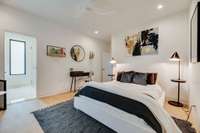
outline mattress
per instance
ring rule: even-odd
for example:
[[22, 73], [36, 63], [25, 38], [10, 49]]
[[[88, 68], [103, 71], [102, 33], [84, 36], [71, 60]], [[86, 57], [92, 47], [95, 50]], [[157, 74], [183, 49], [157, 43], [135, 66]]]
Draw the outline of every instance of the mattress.
[[[97, 120], [103, 124], [104, 124], [117, 132], [122, 133], [154, 133], [155, 131], [142, 119], [132, 114], [130, 114], [122, 110], [121, 110], [103, 102], [81, 95], [74, 98], [74, 107], [77, 109], [82, 111]], [[163, 132], [168, 132], [179, 133], [180, 131], [174, 122], [169, 115], [163, 108], [165, 94], [162, 90], [158, 85], [144, 86], [132, 84], [124, 83], [122, 83], [115, 81], [111, 82], [101, 83], [96, 83], [94, 82], [86, 84], [85, 86], [90, 86], [101, 89], [105, 91], [120, 95], [120, 96], [124, 96], [135, 100], [140, 101], [148, 107], [156, 117], [163, 127]]]

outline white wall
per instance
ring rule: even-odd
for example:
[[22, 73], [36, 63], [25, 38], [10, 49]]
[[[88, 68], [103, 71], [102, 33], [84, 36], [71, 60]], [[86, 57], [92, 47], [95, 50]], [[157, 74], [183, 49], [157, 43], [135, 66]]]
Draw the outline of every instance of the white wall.
[[[72, 31], [67, 29], [67, 28], [60, 25], [39, 17], [27, 14], [23, 12], [15, 10], [5, 6], [0, 5], [0, 63], [0, 78], [4, 78], [4, 33], [7, 31], [19, 33], [32, 36], [37, 39], [37, 48], [38, 56], [37, 61], [38, 66], [37, 71], [37, 86], [38, 96], [50, 95], [65, 91], [69, 89], [70, 83], [69, 72], [69, 68], [74, 67], [79, 68], [83, 70], [93, 70], [95, 73], [94, 79], [99, 82], [101, 78], [101, 55], [102, 51], [109, 51], [109, 45], [102, 41], [94, 39]], [[86, 56], [86, 60], [80, 63], [77, 63], [72, 60], [69, 54], [70, 49], [74, 44], [78, 44], [82, 45], [85, 49], [87, 54]], [[64, 47], [67, 49], [67, 58], [54, 58], [46, 56], [46, 44], [54, 45]], [[88, 50], [94, 51], [96, 55], [94, 60], [92, 62], [88, 60]]]
[[[192, 113], [193, 119], [199, 131], [200, 129], [200, 95], [199, 97], [200, 91], [200, 63], [196, 63], [198, 64], [190, 64], [189, 67], [189, 72], [190, 76], [189, 74], [190, 80], [190, 96], [189, 101], [190, 99], [190, 105], [196, 105], [196, 109], [195, 107]], [[193, 0], [191, 6], [189, 14], [189, 20], [188, 20], [189, 22], [191, 18], [194, 11], [195, 7], [197, 3], [197, 0]]]
[[[131, 63], [134, 67], [135, 70], [142, 71], [151, 71], [159, 73], [159, 83], [164, 90], [166, 91], [168, 99], [177, 99], [177, 84], [170, 82], [170, 79], [174, 78], [178, 78], [177, 72], [178, 70], [178, 64], [170, 62], [169, 58], [174, 51], [179, 51], [178, 52], [183, 60], [182, 65], [183, 63], [182, 70], [182, 78], [187, 79], [187, 75], [188, 51], [188, 29], [186, 28], [188, 25], [188, 15], [187, 10], [168, 17], [163, 18], [154, 22], [138, 27], [129, 27], [129, 29], [124, 32], [112, 35], [112, 47], [111, 45], [112, 56], [116, 59], [118, 63]], [[135, 57], [127, 56], [127, 50], [125, 47], [125, 42], [124, 40], [126, 36], [145, 29], [151, 28], [153, 27], [159, 27], [159, 54], [150, 56], [141, 56]], [[186, 83], [181, 90], [181, 100], [188, 103], [188, 87]]]

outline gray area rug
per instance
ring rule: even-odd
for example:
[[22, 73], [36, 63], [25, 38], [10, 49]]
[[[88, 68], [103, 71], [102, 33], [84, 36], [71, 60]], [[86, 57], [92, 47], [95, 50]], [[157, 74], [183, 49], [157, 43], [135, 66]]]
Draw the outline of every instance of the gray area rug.
[[196, 133], [196, 131], [193, 127], [192, 129], [192, 124], [191, 123], [184, 120], [178, 119], [179, 118], [172, 117], [176, 123], [183, 133]]
[[[116, 132], [100, 123], [94, 119], [90, 117], [84, 113], [78, 110], [74, 109], [73, 105], [73, 101], [74, 100], [58, 104], [51, 107], [40, 110], [33, 112], [34, 115], [37, 120], [45, 133], [114, 133]], [[175, 118], [173, 118], [174, 120], [182, 131], [184, 133], [196, 133], [196, 131], [192, 128], [191, 127], [191, 123]]]
[[38, 121], [40, 125], [45, 133], [115, 133], [115, 131], [114, 131], [102, 124], [82, 112], [75, 109], [74, 109], [73, 105], [73, 101], [69, 101], [67, 102], [61, 103], [51, 107], [40, 110], [33, 112], [33, 113], [35, 117]]

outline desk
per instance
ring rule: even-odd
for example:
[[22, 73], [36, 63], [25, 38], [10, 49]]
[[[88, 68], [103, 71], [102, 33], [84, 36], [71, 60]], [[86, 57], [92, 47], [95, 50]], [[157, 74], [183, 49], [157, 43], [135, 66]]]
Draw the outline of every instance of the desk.
[[111, 79], [111, 81], [113, 81], [115, 77], [115, 75], [113, 74], [108, 74], [108, 77], [112, 78]]
[[[78, 71], [71, 71], [70, 74], [71, 79], [72, 78], [70, 91], [71, 93], [73, 89], [75, 93], [76, 90], [76, 83], [77, 77], [81, 77], [88, 76], [89, 79], [90, 77], [90, 72]], [[73, 83], [74, 85], [74, 90], [73, 87]]]

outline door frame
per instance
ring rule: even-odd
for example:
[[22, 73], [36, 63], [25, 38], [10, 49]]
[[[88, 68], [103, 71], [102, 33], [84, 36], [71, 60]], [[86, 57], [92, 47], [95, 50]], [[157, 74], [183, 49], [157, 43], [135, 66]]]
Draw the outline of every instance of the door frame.
[[8, 31], [4, 31], [4, 43], [3, 56], [4, 62], [3, 69], [4, 67], [4, 72], [3, 77], [5, 81], [6, 79], [6, 73], [9, 73], [5, 71], [7, 71], [6, 64], [7, 63], [6, 58], [6, 52], [7, 48], [6, 44], [7, 44], [6, 40], [7, 42], [6, 38], [8, 34], [12, 34], [14, 35], [21, 36], [29, 38], [32, 38], [33, 39], [35, 43], [34, 42], [34, 47], [35, 48], [31, 47], [32, 51], [36, 52], [35, 53], [33, 61], [34, 59], [34, 65], [32, 69], [34, 69], [35, 78], [35, 82], [34, 86], [35, 90], [35, 98], [38, 98], [38, 57], [37, 50], [38, 52], [37, 47], [37, 38], [33, 36], [28, 35], [21, 33], [14, 32]]

